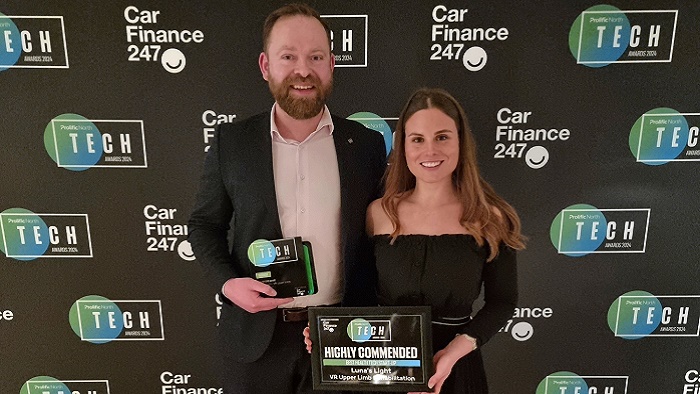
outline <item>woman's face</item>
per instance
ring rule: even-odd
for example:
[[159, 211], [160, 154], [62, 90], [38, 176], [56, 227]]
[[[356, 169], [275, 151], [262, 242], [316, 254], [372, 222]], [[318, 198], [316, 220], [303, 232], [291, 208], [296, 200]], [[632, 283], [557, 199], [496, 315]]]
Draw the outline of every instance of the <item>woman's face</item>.
[[457, 126], [453, 119], [437, 108], [428, 108], [416, 112], [405, 122], [405, 155], [409, 169], [418, 181], [433, 183], [451, 181], [451, 176], [456, 168], [459, 157], [459, 142]]

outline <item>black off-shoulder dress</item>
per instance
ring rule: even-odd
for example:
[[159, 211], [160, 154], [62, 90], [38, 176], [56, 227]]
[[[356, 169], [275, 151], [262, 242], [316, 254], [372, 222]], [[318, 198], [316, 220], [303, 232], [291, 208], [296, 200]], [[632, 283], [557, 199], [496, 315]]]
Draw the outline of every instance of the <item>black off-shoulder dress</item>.
[[[464, 234], [447, 234], [443, 235], [400, 235], [392, 245], [388, 235], [374, 235], [373, 239], [378, 275], [378, 298], [381, 305], [428, 305], [432, 307], [433, 325], [433, 348], [435, 352], [445, 347], [457, 334], [464, 333], [476, 338], [479, 348], [458, 361], [442, 387], [442, 394], [484, 394], [489, 392], [480, 349], [507, 321], [512, 315], [517, 302], [517, 275], [516, 252], [509, 247], [501, 246], [498, 257], [490, 262], [486, 262], [489, 253], [488, 244], [480, 247], [472, 236]], [[472, 307], [484, 284], [484, 306], [472, 317]]]

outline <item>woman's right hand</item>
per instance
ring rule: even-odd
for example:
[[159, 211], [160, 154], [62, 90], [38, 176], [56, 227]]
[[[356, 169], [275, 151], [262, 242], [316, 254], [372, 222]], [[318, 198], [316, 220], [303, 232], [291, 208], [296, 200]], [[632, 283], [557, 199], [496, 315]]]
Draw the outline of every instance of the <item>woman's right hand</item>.
[[308, 326], [303, 329], [304, 342], [306, 346], [308, 353], [312, 353], [312, 342], [310, 338], [310, 330], [309, 326]]

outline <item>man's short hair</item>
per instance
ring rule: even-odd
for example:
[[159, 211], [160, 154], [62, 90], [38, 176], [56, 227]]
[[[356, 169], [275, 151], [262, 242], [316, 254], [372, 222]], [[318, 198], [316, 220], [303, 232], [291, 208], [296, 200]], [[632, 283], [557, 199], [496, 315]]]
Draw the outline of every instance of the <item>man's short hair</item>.
[[319, 13], [314, 9], [306, 4], [300, 3], [292, 3], [279, 8], [268, 15], [264, 23], [263, 30], [263, 50], [267, 52], [269, 38], [271, 31], [278, 20], [283, 17], [295, 16], [299, 15], [303, 16], [312, 17], [319, 21], [325, 29], [330, 48], [331, 38], [331, 33], [330, 28], [327, 22], [321, 18]]

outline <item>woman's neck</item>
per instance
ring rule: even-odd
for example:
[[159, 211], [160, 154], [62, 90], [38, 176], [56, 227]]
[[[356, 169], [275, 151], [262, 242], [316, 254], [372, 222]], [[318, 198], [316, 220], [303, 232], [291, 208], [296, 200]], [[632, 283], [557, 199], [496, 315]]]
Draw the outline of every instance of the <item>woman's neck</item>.
[[436, 183], [428, 183], [417, 181], [416, 186], [409, 197], [406, 198], [413, 203], [426, 208], [437, 207], [455, 203], [459, 201], [455, 188], [452, 183], [450, 178], [444, 182]]

